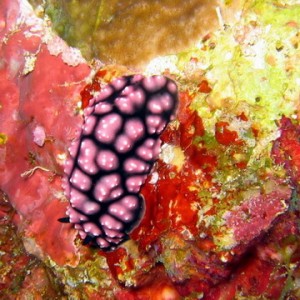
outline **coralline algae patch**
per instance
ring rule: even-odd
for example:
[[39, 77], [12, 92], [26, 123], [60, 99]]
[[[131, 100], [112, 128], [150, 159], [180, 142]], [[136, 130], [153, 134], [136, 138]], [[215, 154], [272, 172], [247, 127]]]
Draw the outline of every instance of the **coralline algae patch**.
[[6, 195], [1, 190], [0, 195], [0, 254], [0, 295], [1, 299], [15, 299], [21, 294], [26, 295], [30, 295], [35, 298], [45, 295], [51, 298], [62, 297], [63, 295], [62, 290], [55, 278], [54, 274], [47, 269], [46, 265], [37, 258], [27, 253], [24, 247], [16, 225], [13, 224], [13, 220], [16, 216], [16, 212], [11, 205]]
[[[52, 42], [50, 28], [45, 28], [45, 24], [35, 16], [27, 2], [5, 1], [1, 4], [0, 15], [1, 23], [0, 34], [0, 51], [1, 55], [0, 72], [0, 88], [1, 92], [0, 107], [0, 131], [3, 137], [0, 147], [0, 187], [7, 195], [18, 216], [14, 220], [23, 236], [23, 241], [28, 252], [42, 258], [49, 256], [59, 264], [69, 263], [74, 265], [78, 259], [73, 242], [76, 233], [64, 228], [55, 220], [63, 214], [66, 206], [62, 200], [63, 196], [60, 177], [63, 170], [63, 162], [68, 144], [74, 137], [81, 118], [74, 113], [76, 106], [76, 99], [80, 97], [79, 93], [85, 84], [84, 79], [91, 73], [88, 64], [79, 63], [77, 57], [73, 57], [75, 66], [71, 66], [64, 62], [60, 54], [52, 55], [47, 47], [46, 41]], [[35, 57], [29, 67], [27, 58], [29, 54]], [[67, 45], [62, 42], [59, 49], [63, 46], [67, 49]], [[49, 236], [56, 237], [50, 240]], [[61, 249], [59, 254], [57, 248]]]

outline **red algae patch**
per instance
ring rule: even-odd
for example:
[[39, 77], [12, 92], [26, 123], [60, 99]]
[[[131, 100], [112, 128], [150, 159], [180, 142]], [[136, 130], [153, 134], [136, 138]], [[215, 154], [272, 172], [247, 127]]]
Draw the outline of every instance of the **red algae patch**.
[[[68, 263], [75, 263], [77, 259], [73, 243], [75, 233], [61, 228], [64, 227], [56, 221], [64, 211], [62, 200], [61, 183], [59, 175], [62, 171], [63, 156], [66, 152], [66, 146], [73, 138], [81, 118], [75, 115], [76, 101], [83, 86], [85, 77], [91, 72], [86, 64], [75, 64], [78, 66], [70, 66], [63, 61], [61, 55], [55, 56], [50, 54], [46, 44], [41, 41], [46, 38], [47, 31], [26, 5], [22, 9], [14, 2], [4, 1], [0, 12], [10, 11], [15, 14], [17, 18], [7, 18], [2, 15], [5, 26], [1, 32], [2, 42], [0, 52], [2, 59], [2, 67], [0, 79], [1, 99], [0, 122], [0, 132], [7, 137], [1, 146], [0, 173], [1, 188], [8, 196], [19, 217], [17, 225], [26, 236], [33, 238], [40, 248], [54, 260], [61, 264]], [[43, 236], [42, 232], [49, 234], [52, 225], [53, 231], [61, 234], [54, 234], [57, 246], [65, 245], [58, 252], [50, 236]], [[45, 135], [41, 144], [37, 143], [36, 128], [42, 128]], [[61, 255], [61, 251], [65, 251], [66, 255]]]

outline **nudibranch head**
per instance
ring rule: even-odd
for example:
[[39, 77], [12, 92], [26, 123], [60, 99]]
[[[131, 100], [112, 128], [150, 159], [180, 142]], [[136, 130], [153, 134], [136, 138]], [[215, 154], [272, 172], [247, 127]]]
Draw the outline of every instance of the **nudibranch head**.
[[144, 212], [144, 198], [139, 194], [140, 190], [159, 155], [161, 142], [159, 137], [169, 122], [174, 116], [178, 100], [176, 84], [169, 78], [162, 76], [145, 77], [141, 75], [133, 75], [115, 79], [90, 101], [89, 105], [84, 111], [84, 123], [79, 137], [70, 148], [70, 158], [65, 165], [65, 192], [70, 201], [70, 206], [67, 212], [69, 222], [74, 224], [84, 242], [107, 251], [113, 250], [120, 244], [128, 239], [128, 235], [139, 222]]

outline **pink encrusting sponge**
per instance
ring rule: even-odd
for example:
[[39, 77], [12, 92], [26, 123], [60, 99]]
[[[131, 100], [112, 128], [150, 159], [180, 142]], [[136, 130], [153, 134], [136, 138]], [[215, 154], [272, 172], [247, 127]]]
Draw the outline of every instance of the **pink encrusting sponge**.
[[65, 168], [66, 176], [64, 180], [66, 196], [70, 199], [70, 206], [67, 212], [68, 218], [64, 218], [59, 221], [73, 223], [86, 244], [99, 247], [104, 250], [111, 251], [128, 239], [128, 235], [139, 222], [144, 212], [144, 198], [139, 194], [140, 190], [159, 155], [161, 142], [159, 138], [168, 123], [174, 116], [178, 98], [176, 84], [171, 80], [163, 76], [153, 76], [147, 78], [141, 75], [134, 75], [115, 79], [101, 91], [99, 95], [91, 99], [89, 106], [84, 111], [84, 122], [79, 139], [73, 143], [70, 149], [70, 158], [67, 162]]

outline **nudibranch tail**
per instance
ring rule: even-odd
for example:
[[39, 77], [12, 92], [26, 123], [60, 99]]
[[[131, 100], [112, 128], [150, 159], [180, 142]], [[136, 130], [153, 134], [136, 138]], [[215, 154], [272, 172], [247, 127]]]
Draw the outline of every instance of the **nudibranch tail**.
[[59, 218], [58, 221], [62, 223], [70, 223], [70, 218], [68, 217], [62, 217], [64, 218]]
[[70, 206], [67, 212], [68, 218], [61, 219], [73, 224], [86, 244], [98, 247], [106, 251], [114, 250], [118, 245], [129, 239], [128, 235], [139, 223], [144, 211], [144, 198], [139, 194], [140, 190], [159, 155], [161, 142], [159, 137], [169, 122], [174, 116], [178, 100], [176, 84], [169, 78], [162, 76], [145, 77], [141, 75], [133, 75], [115, 79], [103, 89], [98, 96], [94, 97], [84, 112], [84, 122], [79, 139], [73, 143], [69, 150], [71, 158], [67, 162], [65, 168], [65, 189], [66, 195], [70, 200]]

